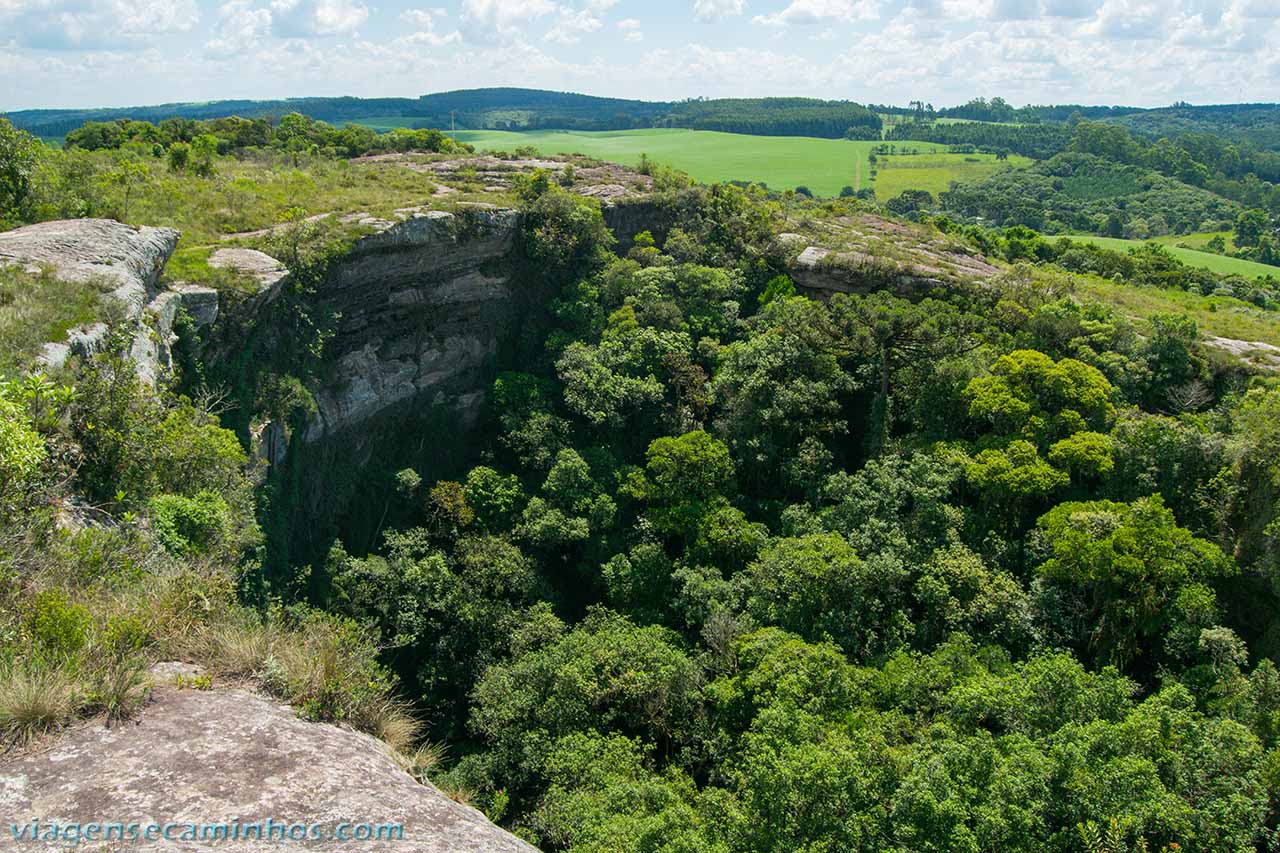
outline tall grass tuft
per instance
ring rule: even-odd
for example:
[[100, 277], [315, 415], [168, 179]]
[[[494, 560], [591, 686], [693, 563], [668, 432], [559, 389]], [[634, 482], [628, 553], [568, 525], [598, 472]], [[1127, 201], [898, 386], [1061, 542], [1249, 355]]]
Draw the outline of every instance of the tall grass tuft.
[[76, 683], [69, 674], [59, 668], [37, 671], [14, 665], [0, 672], [0, 742], [25, 745], [45, 733], [63, 727], [74, 717], [78, 706]]

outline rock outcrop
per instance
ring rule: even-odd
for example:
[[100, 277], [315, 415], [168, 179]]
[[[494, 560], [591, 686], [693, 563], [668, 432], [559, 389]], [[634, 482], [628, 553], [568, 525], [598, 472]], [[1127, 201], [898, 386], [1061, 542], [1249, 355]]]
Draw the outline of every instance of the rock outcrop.
[[[352, 849], [422, 853], [536, 853], [536, 849], [490, 823], [481, 812], [453, 801], [432, 786], [420, 784], [397, 764], [377, 739], [336, 726], [303, 721], [288, 707], [245, 689], [181, 690], [169, 685], [158, 687], [138, 719], [106, 727], [100, 722], [87, 723], [63, 733], [43, 747], [0, 764], [0, 811], [7, 824], [39, 819], [41, 826], [98, 823], [178, 824], [171, 834], [180, 839], [188, 824], [248, 826], [262, 822], [319, 827], [320, 838], [297, 841], [167, 840], [161, 838], [104, 846], [110, 850], [151, 851], [260, 851], [287, 847], [316, 851]], [[333, 837], [341, 824], [357, 824], [401, 826], [402, 840], [343, 842]], [[69, 844], [64, 841], [18, 845], [24, 850], [66, 850]], [[98, 850], [103, 846], [81, 840], [79, 849]]]
[[819, 297], [839, 292], [858, 293], [886, 290], [904, 298], [921, 298], [936, 288], [983, 281], [999, 273], [999, 269], [980, 256], [931, 236], [925, 231], [871, 214], [830, 220], [821, 244], [802, 234], [786, 233], [778, 235], [778, 242], [786, 247], [803, 249], [794, 257], [790, 273], [797, 286]]
[[[187, 309], [198, 325], [217, 319], [217, 292], [207, 288], [185, 285], [161, 292], [157, 288], [161, 273], [177, 245], [181, 233], [171, 228], [136, 227], [105, 219], [80, 219], [44, 222], [0, 233], [0, 264], [15, 264], [36, 272], [47, 268], [60, 279], [101, 288], [122, 307], [125, 321], [133, 325], [133, 343], [131, 351], [141, 377], [151, 383], [169, 363], [169, 350], [179, 309]], [[103, 347], [108, 329], [104, 322], [70, 330], [66, 340], [47, 343], [40, 360], [48, 366], [60, 367], [72, 356], [87, 357]]]
[[50, 267], [60, 279], [78, 282], [102, 281], [110, 283], [117, 298], [139, 310], [149, 301], [160, 273], [176, 246], [181, 233], [169, 228], [135, 227], [104, 219], [76, 219], [40, 223], [0, 233], [0, 262], [18, 263], [31, 267]]
[[243, 248], [220, 248], [211, 254], [208, 261], [210, 268], [231, 269], [242, 273], [254, 279], [260, 287], [270, 287], [286, 275], [287, 270], [278, 260], [260, 251]]

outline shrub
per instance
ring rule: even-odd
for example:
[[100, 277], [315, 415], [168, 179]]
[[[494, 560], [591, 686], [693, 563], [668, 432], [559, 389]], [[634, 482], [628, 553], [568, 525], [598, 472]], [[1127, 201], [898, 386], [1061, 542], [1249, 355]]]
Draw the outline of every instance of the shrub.
[[224, 499], [214, 492], [202, 491], [192, 498], [169, 494], [152, 498], [148, 505], [153, 528], [158, 539], [168, 552], [176, 556], [206, 554], [225, 536], [230, 525], [230, 511]]
[[28, 619], [28, 629], [35, 646], [47, 659], [54, 660], [68, 658], [80, 652], [86, 643], [92, 622], [92, 618], [88, 610], [80, 605], [69, 602], [65, 594], [60, 589], [46, 589], [35, 596]]
[[0, 395], [0, 514], [13, 507], [29, 486], [47, 455], [44, 440], [31, 426], [25, 413], [16, 402]]

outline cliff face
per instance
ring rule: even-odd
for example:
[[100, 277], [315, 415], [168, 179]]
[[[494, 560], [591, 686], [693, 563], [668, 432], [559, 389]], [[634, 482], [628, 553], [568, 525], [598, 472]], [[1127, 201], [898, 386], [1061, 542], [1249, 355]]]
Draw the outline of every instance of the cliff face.
[[454, 409], [465, 424], [473, 421], [502, 345], [512, 332], [520, 314], [532, 308], [521, 299], [512, 286], [512, 253], [519, 230], [519, 213], [495, 208], [475, 208], [460, 214], [437, 211], [425, 212], [358, 241], [316, 294], [320, 304], [340, 317], [329, 350], [335, 368], [317, 396], [319, 412], [303, 433], [307, 443], [353, 428], [390, 409], [422, 400]]
[[[259, 456], [269, 463], [274, 478], [289, 483], [285, 523], [293, 559], [313, 557], [336, 534], [357, 549], [373, 544], [393, 472], [411, 466], [429, 479], [452, 476], [470, 461], [468, 435], [480, 419], [486, 394], [500, 370], [519, 367], [517, 351], [524, 329], [543, 323], [552, 294], [527, 272], [520, 249], [521, 215], [515, 210], [477, 204], [459, 206], [455, 212], [405, 210], [399, 222], [370, 221], [374, 232], [360, 238], [329, 266], [326, 276], [306, 298], [308, 310], [333, 319], [320, 377], [311, 385], [316, 407], [286, 424], [255, 414], [249, 428]], [[281, 323], [281, 306], [292, 283], [288, 275], [273, 281], [257, 253], [241, 251], [239, 255], [221, 252], [217, 262], [249, 272], [265, 284], [262, 291], [229, 313], [204, 355], [216, 366], [242, 360], [247, 339], [255, 339], [254, 370], [274, 362], [281, 371], [280, 353], [287, 352], [288, 334], [271, 326]], [[250, 373], [237, 380], [256, 387], [257, 379]]]
[[[139, 823], [139, 835], [148, 824], [176, 824], [172, 839], [144, 838], [106, 850], [258, 851], [294, 847], [303, 850], [403, 850], [418, 853], [536, 853], [536, 849], [490, 823], [482, 813], [453, 801], [432, 786], [420, 784], [396, 763], [383, 745], [372, 737], [335, 726], [301, 720], [292, 708], [238, 687], [207, 690], [178, 689], [162, 682], [138, 719], [105, 727], [99, 720], [83, 723], [29, 754], [7, 758], [0, 770], [0, 810], [20, 829], [36, 816], [44, 833], [53, 825], [104, 823]], [[295, 840], [226, 840], [201, 836], [205, 826], [265, 824], [268, 820], [278, 825], [307, 825], [316, 836]], [[401, 841], [341, 841], [335, 836], [343, 823], [353, 835], [357, 825], [400, 826]], [[23, 850], [67, 850], [66, 837], [56, 841], [17, 844]], [[100, 833], [96, 839], [80, 838], [84, 849], [98, 850], [104, 839]], [[189, 824], [197, 826], [195, 840], [182, 840]]]

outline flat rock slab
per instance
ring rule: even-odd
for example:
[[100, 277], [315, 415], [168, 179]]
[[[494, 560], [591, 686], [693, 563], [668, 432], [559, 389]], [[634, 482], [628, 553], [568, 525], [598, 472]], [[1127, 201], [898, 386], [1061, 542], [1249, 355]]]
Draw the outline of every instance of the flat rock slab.
[[1208, 345], [1227, 352], [1248, 362], [1262, 368], [1273, 371], [1280, 370], [1280, 347], [1262, 341], [1246, 341], [1216, 336], [1209, 336], [1204, 340]]
[[[331, 725], [301, 721], [289, 707], [242, 689], [184, 690], [161, 686], [138, 720], [107, 728], [96, 722], [68, 729], [36, 752], [0, 759], [0, 848], [10, 849], [10, 824], [103, 823], [249, 824], [268, 821], [319, 826], [326, 838], [295, 841], [171, 840], [83, 843], [76, 849], [122, 851], [251, 851], [279, 849], [401, 851], [408, 853], [536, 853], [536, 849], [490, 823], [480, 812], [454, 802], [433, 787], [420, 784], [398, 766], [375, 738]], [[335, 841], [330, 833], [341, 823], [403, 826], [402, 841]], [[24, 850], [66, 850], [67, 842], [17, 845]]]
[[276, 283], [287, 274], [286, 268], [276, 259], [260, 251], [243, 248], [220, 248], [213, 252], [208, 259], [208, 265], [213, 268], [228, 269], [248, 275], [258, 281], [260, 287], [264, 288]]
[[50, 267], [60, 279], [77, 282], [101, 280], [114, 290], [116, 296], [134, 309], [140, 311], [166, 262], [176, 247], [181, 232], [171, 228], [136, 227], [105, 219], [78, 219], [44, 222], [0, 233], [0, 263]]

